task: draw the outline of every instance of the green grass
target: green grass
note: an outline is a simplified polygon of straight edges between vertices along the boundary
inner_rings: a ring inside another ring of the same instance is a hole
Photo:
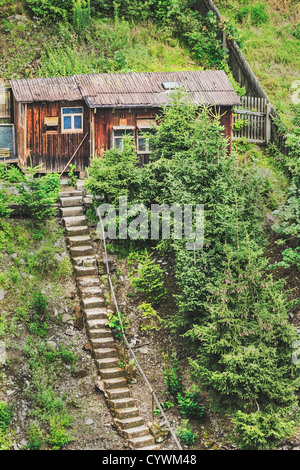
[[[53,76],[89,73],[114,72],[169,71],[188,70],[199,69],[199,65],[190,59],[188,52],[183,46],[166,31],[162,31],[152,23],[138,25],[133,22],[122,20],[115,22],[113,20],[93,19],[84,41],[79,40],[75,32],[68,26],[62,24],[56,25],[44,25],[38,20],[32,20],[25,17],[25,21],[10,20],[0,20],[0,78],[7,81],[11,78],[32,78],[38,76]]]
[[[5,299],[1,302],[0,323],[0,340],[4,340],[7,348],[11,351],[14,362],[17,349],[22,356],[22,361],[30,385],[23,391],[31,406],[27,415],[26,430],[29,440],[28,449],[35,450],[41,448],[60,449],[72,440],[70,432],[71,420],[66,399],[57,392],[57,385],[64,375],[70,373],[68,369],[76,364],[77,358],[72,350],[62,344],[54,350],[47,342],[49,332],[60,320],[53,316],[54,308],[58,306],[57,299],[63,299],[71,311],[74,301],[67,298],[66,282],[71,274],[71,265],[69,259],[65,254],[62,242],[62,231],[55,219],[48,220],[43,229],[42,237],[36,238],[29,220],[10,220],[1,221],[0,230],[0,287],[5,289]],[[1,405],[0,408],[0,449],[10,449],[13,443],[12,439],[14,428],[4,433],[1,417]],[[40,262],[49,267],[41,270]],[[13,369],[8,365],[8,372],[12,373]]]
[[[216,0],[215,2],[221,14],[235,24],[241,34],[243,46],[242,51],[269,97],[272,103],[276,108],[285,124],[290,124],[292,113],[290,108],[292,104],[293,82],[300,79],[300,39],[299,34],[300,6],[299,1],[285,0],[275,0],[269,1],[253,0],[250,6],[264,5],[267,16],[267,21],[261,24],[254,24],[251,16],[247,15],[239,22],[237,13],[249,3],[242,0]]]

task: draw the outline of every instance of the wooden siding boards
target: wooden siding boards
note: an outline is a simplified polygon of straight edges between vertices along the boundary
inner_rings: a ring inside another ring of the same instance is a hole
[[[190,71],[186,72],[142,73],[124,73],[77,75],[70,77],[62,77],[12,80],[11,84],[14,97],[18,156],[24,166],[29,163],[29,154],[33,166],[44,165],[43,172],[62,172],[85,136],[87,136],[72,161],[78,171],[84,171],[89,164],[90,155],[102,155],[107,150],[111,148],[113,127],[123,123],[136,129],[137,119],[145,117],[154,118],[160,112],[161,106],[168,105],[170,94],[162,86],[162,81],[179,81],[191,102],[199,106],[204,105],[215,107],[220,113],[225,136],[229,138],[229,150],[231,149],[232,131],[232,106],[240,102],[224,71]],[[61,131],[61,107],[83,107],[83,133],[66,133]],[[44,119],[58,117],[57,130],[47,131]],[[20,122],[19,115],[21,103],[26,103],[27,114],[26,123]]]
[[[28,104],[27,123],[27,153],[30,154],[33,166],[43,165],[41,172],[62,172],[72,156],[80,144],[86,133],[90,134],[89,110],[83,101],[73,101],[75,102],[33,103]],[[61,131],[61,109],[64,107],[79,107],[83,107],[83,132],[67,133]],[[86,138],[74,158],[72,162],[76,167],[76,171],[83,171],[89,165],[90,149],[90,145],[89,138]],[[48,133],[45,124],[45,116],[51,117],[58,116],[58,122],[57,132],[49,131]]]

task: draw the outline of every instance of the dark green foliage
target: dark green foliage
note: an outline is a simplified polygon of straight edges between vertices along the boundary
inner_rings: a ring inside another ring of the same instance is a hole
[[[159,304],[161,301],[165,299],[167,293],[165,288],[163,284],[163,271],[161,267],[153,260],[147,251],[143,253],[139,253],[134,256],[129,256],[129,259],[135,259],[135,261],[139,263],[139,267],[135,270],[133,275],[130,277],[132,285],[137,289],[145,294],[150,302],[151,302],[155,305]]]
[[[13,412],[10,406],[5,402],[0,402],[0,430],[3,431],[7,431],[8,427],[10,426],[11,420],[13,416]]]
[[[193,444],[197,438],[198,437],[197,433],[193,432],[189,424],[189,420],[183,420],[180,426],[176,429],[176,434],[182,442],[185,445],[189,446]]]
[[[8,194],[7,194],[5,190],[1,190],[0,188],[0,217],[2,218],[9,217],[11,211],[9,208],[10,198]]]
[[[294,411],[297,400],[295,393],[299,384],[297,380],[297,366],[291,362],[291,345],[297,336],[295,328],[289,322],[289,304],[282,288],[282,283],[276,283],[266,272],[268,262],[263,256],[265,241],[262,227],[264,203],[268,197],[268,182],[251,162],[239,160],[235,153],[227,154],[227,140],[223,137],[219,117],[213,118],[207,109],[198,110],[184,101],[182,95],[176,93],[172,105],[164,110],[162,119],[153,139],[154,150],[151,163],[135,170],[138,174],[133,176],[125,172],[123,193],[130,191],[130,201],[141,202],[149,207],[151,203],[168,204],[204,204],[205,231],[203,249],[194,252],[185,249],[185,240],[171,240],[167,248],[175,251],[176,275],[178,290],[176,297],[180,315],[172,316],[169,322],[175,331],[184,333],[194,354],[191,364],[194,381],[206,387],[213,399],[224,408],[239,409],[246,413],[251,413],[259,407],[266,417],[279,411],[283,420]],[[167,391],[176,399],[184,396],[177,360],[164,370]],[[103,164],[100,181],[94,176],[93,186],[104,188],[105,199],[115,204],[121,182],[110,179],[111,186],[105,190],[105,169]],[[288,217],[296,218],[296,202]],[[272,446],[271,434],[266,434],[266,441]],[[292,145],[292,152],[296,152],[296,146]],[[109,176],[112,169],[106,168]],[[296,162],[294,153],[291,158]],[[187,396],[186,403],[191,405]],[[238,432],[243,432],[240,426]]]
[[[296,370],[291,360],[291,345],[297,336],[295,328],[289,323],[288,312],[288,303],[286,297],[271,277],[263,276],[263,269],[267,262],[249,250],[248,266],[236,271],[235,263],[231,252],[228,257],[228,267],[218,282],[210,286],[211,298],[207,305],[210,312],[210,320],[206,323],[193,328],[187,335],[199,342],[199,356],[197,360],[192,360],[193,376],[214,392],[215,398],[225,405],[250,409],[256,406],[282,407],[291,410],[296,402],[295,392],[297,388]]]
[[[244,6],[239,9],[236,14],[236,18],[238,22],[242,22],[244,20],[250,19],[251,24],[256,25],[260,25],[268,22],[269,18],[267,13],[266,10],[266,5],[262,3],[261,4]]]
[[[48,302],[46,298],[43,293],[38,292],[33,295],[33,298],[30,306],[31,308],[31,322],[29,325],[29,331],[34,334],[39,335],[37,336],[43,337],[47,334],[48,328],[47,322],[48,318]]]
[[[9,165],[9,166],[4,163],[0,163],[0,180],[3,180],[8,182],[9,183],[16,183],[23,182],[25,181],[25,177],[23,173],[16,167],[12,165]]]
[[[27,450],[31,450],[35,451],[37,450],[41,450],[42,446],[44,442],[43,434],[40,429],[36,425],[32,425],[29,432],[29,441],[27,446],[26,447]]]
[[[166,387],[168,393],[174,397],[176,397],[183,392],[183,378],[176,351],[172,351],[171,355],[165,354],[163,355],[165,363],[163,370],[164,380]]]
[[[58,189],[59,189],[57,176],[38,177],[34,177],[34,171],[26,177],[26,183],[21,184],[18,188],[18,193],[17,202],[19,205],[19,209],[22,215],[28,216],[32,219],[33,225],[40,226],[49,217],[54,215],[54,209],[53,204],[57,201],[58,195]]]
[[[177,394],[177,399],[180,411],[184,415],[188,418],[193,419],[200,420],[204,417],[205,413],[205,405],[203,401],[203,396],[199,389],[194,388],[191,390],[186,390],[182,395],[181,393]]]
[[[74,364],[76,363],[78,359],[76,355],[74,355],[72,351],[67,349],[63,346],[61,346],[59,350],[58,354],[64,363],[69,364]]]
[[[121,312],[119,312],[121,320],[121,323],[119,317],[119,316],[117,312],[108,312],[108,326],[113,329],[116,338],[122,338],[122,328],[125,334],[125,332],[129,325],[129,319]]]
[[[48,306],[48,302],[45,296],[42,292],[38,292],[33,295],[31,306],[31,307],[33,311],[34,315],[36,315],[39,320],[42,321],[45,319],[47,312]]]
[[[238,445],[241,449],[251,450],[256,449],[274,449],[278,443],[293,431],[294,422],[287,419],[281,419],[280,414],[270,413],[266,413],[259,411],[248,414],[238,411],[234,419],[233,420],[236,427],[235,429],[239,436],[235,438]]]
[[[70,169],[68,173],[69,180],[68,181],[68,185],[75,188],[76,187],[76,183],[78,178],[75,174],[75,171],[76,165],[71,164],[69,165]]]
[[[49,21],[56,22],[61,21],[65,22],[69,19],[72,12],[73,0],[26,0],[27,5],[35,16],[45,21]]]
[[[73,16],[72,20],[73,26],[79,36],[90,26],[91,16],[91,11],[90,0],[84,1],[86,0],[73,0]]]
[[[124,145],[122,153],[118,149],[113,149],[106,152],[103,158],[94,158],[91,166],[89,170],[89,178],[86,184],[87,189],[96,195],[100,197],[104,196],[106,202],[108,201],[117,207],[119,203],[119,196],[127,196],[129,202],[134,201],[139,190],[141,178],[141,172],[137,165],[138,163],[138,158],[135,152],[133,143],[131,138],[128,135],[124,140]]]

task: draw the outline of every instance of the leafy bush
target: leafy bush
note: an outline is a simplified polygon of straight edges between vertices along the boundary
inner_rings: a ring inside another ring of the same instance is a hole
[[[72,20],[73,26],[79,36],[90,26],[91,16],[91,11],[90,0],[84,1],[86,0],[73,0],[73,16]]]
[[[6,402],[0,402],[0,430],[5,431],[7,431],[8,427],[10,426],[11,420],[13,416],[13,412],[12,410]]]
[[[250,18],[251,24],[256,25],[260,25],[268,22],[269,20],[268,13],[267,15],[266,9],[266,5],[262,3],[261,4],[244,6],[237,11],[236,16],[237,21],[240,22],[247,19],[248,18]]]
[[[12,165],[7,166],[5,163],[0,163],[0,180],[4,180],[10,183],[16,183],[23,182],[25,181],[25,177],[23,173],[16,167]]]
[[[35,16],[42,19],[46,21],[50,21],[55,22],[61,21],[66,22],[70,16],[73,6],[73,0],[26,0],[27,5],[34,15]]]
[[[296,265],[300,270],[300,247],[295,248],[297,249],[289,248],[285,249],[282,253],[283,258],[283,262],[279,262],[271,266],[271,267],[275,268],[280,267],[289,268],[293,265]]]
[[[18,191],[17,204],[18,202],[21,214],[28,216],[32,219],[33,225],[41,225],[49,217],[54,215],[55,210],[53,204],[57,201],[58,195],[57,177],[34,177],[34,172],[30,172],[32,173],[27,177],[26,182],[20,185]]]
[[[193,444],[197,438],[198,437],[197,433],[193,432],[189,424],[189,420],[183,420],[181,424],[182,425],[178,427],[176,431],[176,434],[182,442],[184,444],[189,446]]]
[[[202,394],[199,389],[195,388],[191,390],[187,390],[182,394],[178,393],[177,399],[180,411],[188,418],[200,420],[204,417],[205,413],[205,407]]]
[[[294,424],[290,419],[283,419],[279,414],[263,412],[259,411],[247,414],[240,411],[239,410],[233,420],[235,426],[235,430],[239,435],[236,441],[240,448],[249,450],[258,449],[273,449],[280,441],[289,436],[292,432]]]
[[[42,432],[37,425],[31,425],[29,431],[29,441],[27,447],[26,445],[26,449],[35,451],[37,450],[41,450],[44,440],[43,434]]]
[[[75,171],[76,165],[70,164],[70,169],[68,173],[69,180],[68,181],[68,185],[75,188],[76,187],[76,183],[78,178],[75,174]]]
[[[9,209],[10,198],[6,191],[0,189],[0,217],[2,218],[9,217],[10,213],[11,213],[11,209]],[[1,235],[0,237],[1,239]]]
[[[70,426],[70,419],[66,419],[54,416],[50,418],[50,431],[47,439],[49,444],[53,450],[59,450],[69,443],[73,440],[70,434],[66,429]]]
[[[158,324],[161,320],[156,312],[150,303],[146,303],[144,301],[142,304],[138,306],[138,308],[141,312],[142,313],[142,317],[141,330],[147,333],[152,331],[154,330],[158,330]]]
[[[132,275],[130,276],[131,284],[137,289],[145,293],[150,301],[155,305],[159,304],[166,296],[167,292],[163,284],[163,271],[161,267],[155,263],[147,251],[134,256],[136,260],[139,263],[138,268],[133,272],[138,276]],[[128,258],[134,258],[132,256]]]
[[[33,295],[33,298],[31,304],[31,312],[32,310],[31,322],[29,325],[29,331],[34,334],[36,334],[41,337],[46,335],[49,328],[47,324],[48,314],[48,302],[45,296],[40,292],[38,292]]]
[[[61,346],[59,352],[59,356],[61,357],[62,361],[66,363],[67,364],[74,364],[77,362],[78,358],[71,350],[67,350],[64,346]]]
[[[183,388],[183,378],[179,362],[176,351],[173,350],[170,355],[166,354],[163,355],[165,363],[163,367],[164,382],[166,386],[167,392],[171,395],[176,398],[180,394],[182,394]]]
[[[115,334],[116,338],[122,338],[122,329],[119,318],[117,312],[113,313],[115,312],[108,311],[107,315],[108,319],[108,326],[113,329]],[[121,312],[120,311],[120,316],[124,332],[126,332],[126,330],[129,325],[129,319]]]
[[[108,201],[114,205],[119,205],[119,196],[127,196],[128,202],[134,201],[140,188],[141,177],[138,165],[138,158],[132,140],[130,136],[125,136],[124,141],[123,150],[113,149],[106,151],[103,158],[94,158],[89,169],[89,177],[86,183],[87,189],[97,196],[106,198],[103,200]]]

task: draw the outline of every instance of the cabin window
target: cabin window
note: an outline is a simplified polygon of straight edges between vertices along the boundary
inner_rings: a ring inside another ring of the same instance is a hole
[[[117,149],[122,149],[123,147],[123,142],[125,135],[130,135],[133,139],[134,135],[134,131],[133,130],[129,128],[124,128],[126,129],[113,129],[113,147]]]
[[[138,153],[148,153],[152,150],[151,147],[151,143],[149,134],[153,134],[153,129],[144,129],[140,130],[139,128],[137,138],[137,149]]]
[[[68,133],[77,132],[82,132],[83,130],[83,108],[81,107],[69,107],[67,108],[62,108],[62,132]]]

